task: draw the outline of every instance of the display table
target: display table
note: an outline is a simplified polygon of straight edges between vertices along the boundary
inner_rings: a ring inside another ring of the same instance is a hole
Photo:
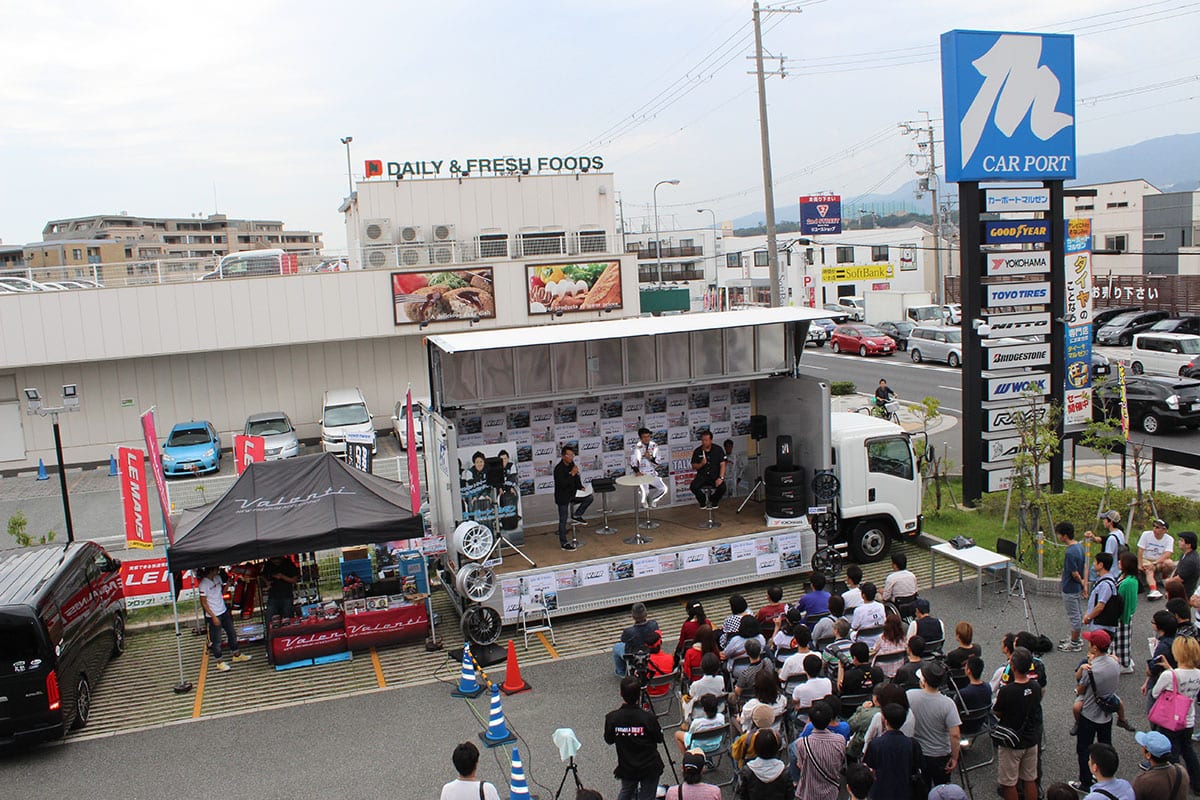
[[[350,649],[357,650],[423,639],[428,632],[429,620],[425,603],[420,602],[391,607],[382,610],[366,611],[345,615],[344,622],[347,643]]]
[[[936,585],[936,561],[938,554],[959,562],[959,582],[963,579],[963,565],[977,568],[977,608],[982,608],[982,569],[1004,565],[1006,573],[1006,585],[1011,585],[1010,575],[1011,563],[1008,557],[978,546],[961,549],[957,549],[948,542],[931,547],[931,588]]]
[[[299,661],[307,661],[347,651],[347,636],[342,614],[331,617],[325,618],[313,617],[293,620],[271,628],[268,640],[268,647],[273,664],[281,665]]]

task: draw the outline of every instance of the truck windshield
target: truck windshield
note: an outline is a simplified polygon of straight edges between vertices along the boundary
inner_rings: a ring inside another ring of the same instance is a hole
[[[914,473],[911,450],[906,439],[898,436],[871,440],[867,442],[868,460],[868,467],[870,472],[889,475],[907,480],[912,480]]]

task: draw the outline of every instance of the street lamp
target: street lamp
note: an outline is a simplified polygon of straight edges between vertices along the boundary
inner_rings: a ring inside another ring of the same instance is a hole
[[[681,182],[677,179],[665,179],[655,184],[652,194],[654,207],[654,221],[656,241],[656,253],[658,284],[660,288],[663,284],[661,266],[661,241],[659,231],[659,220],[657,212],[657,189],[663,184],[677,185]]]
[[[68,542],[74,542],[74,536],[67,484],[65,474],[62,446],[58,414],[80,411],[80,400],[77,384],[66,384],[61,387],[62,405],[54,407],[46,406],[38,388],[25,388],[24,392],[27,402],[27,411],[28,415],[51,416],[58,468],[67,537]]]
[[[353,136],[341,137],[340,141],[346,148],[347,171],[348,179],[348,197],[354,194],[351,163],[351,158],[350,145],[353,140]]]

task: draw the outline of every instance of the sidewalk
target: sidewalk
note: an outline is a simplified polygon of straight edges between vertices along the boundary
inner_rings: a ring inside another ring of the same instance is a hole
[[[1155,470],[1153,490],[1185,497],[1193,497],[1199,476],[1196,470],[1173,465],[1159,464]],[[1097,486],[1105,486],[1105,468],[1103,459],[1078,460],[1075,465],[1075,480]],[[1119,457],[1110,459],[1108,463],[1108,480],[1117,488],[1122,488],[1122,477]],[[1136,474],[1130,461],[1125,472],[1125,486],[1130,489],[1136,488]],[[1151,490],[1151,473],[1148,466],[1142,477],[1143,489]],[[1069,478],[1071,474],[1071,466],[1068,461],[1064,466],[1065,476]]]
[[[951,414],[942,414],[929,422],[927,430],[923,424],[923,416],[914,409],[919,407],[901,400],[898,414],[902,427],[910,433],[919,433],[924,429],[931,435],[954,428],[958,422]],[[832,396],[831,401],[831,409],[836,412],[855,412],[874,403],[874,394],[856,393],[852,395]]]

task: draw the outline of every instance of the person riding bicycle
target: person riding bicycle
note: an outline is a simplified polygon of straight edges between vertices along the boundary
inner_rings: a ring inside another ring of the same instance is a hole
[[[879,384],[874,393],[875,401],[875,405],[880,408],[884,408],[887,402],[896,398],[896,394],[887,384],[886,379],[880,379]]]

